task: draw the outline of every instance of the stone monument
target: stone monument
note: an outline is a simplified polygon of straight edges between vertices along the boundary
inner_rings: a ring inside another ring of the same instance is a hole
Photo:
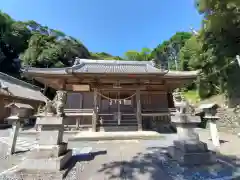
[[[174,116],[172,116],[172,121],[176,126],[177,130],[178,140],[174,141],[174,145],[170,147],[169,146],[168,152],[170,156],[174,159],[178,161],[179,164],[184,165],[198,165],[214,163],[216,158],[215,153],[211,152],[208,148],[206,143],[200,141],[198,135],[194,130],[197,126],[197,124],[201,122],[201,118],[190,113],[187,113],[188,103],[185,101],[176,101],[175,106],[177,110]]]
[[[64,123],[65,117],[63,109],[66,99],[67,92],[63,91],[57,91],[56,97],[52,102],[48,102],[43,112],[37,115],[37,124],[41,126],[41,130],[39,136],[39,145],[29,153],[29,155],[26,160],[25,159],[21,165],[22,169],[27,171],[26,178],[32,179],[30,171],[31,172],[38,172],[53,172],[58,174],[57,179],[62,179],[63,175],[61,171],[72,156],[72,151],[67,149],[67,143],[63,143]],[[34,173],[32,174],[35,178]]]

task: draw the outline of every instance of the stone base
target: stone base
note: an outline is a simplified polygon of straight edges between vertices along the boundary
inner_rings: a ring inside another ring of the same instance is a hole
[[[204,152],[208,151],[208,148],[206,143],[199,141],[195,142],[180,140],[176,140],[178,141],[174,141],[174,146],[179,149],[183,152],[188,153],[195,153]]]
[[[19,177],[21,177],[21,179],[28,180],[36,180],[34,179],[39,180],[37,179],[46,180],[60,180],[64,179],[64,178],[66,171],[53,171],[55,172],[47,171],[42,171],[30,170],[22,169],[18,171],[17,170],[16,175]]]
[[[56,158],[60,156],[65,154],[67,151],[67,143],[62,143],[58,145],[42,145],[38,146],[31,151],[28,156],[28,157],[32,159],[32,158],[36,159],[45,158]]]
[[[21,168],[29,170],[40,170],[57,171],[62,170],[66,164],[70,159],[72,156],[72,152],[71,150],[67,151],[67,144],[63,143],[59,145],[45,146],[41,146],[36,148],[31,151],[26,160],[25,159],[21,165]]]
[[[207,144],[202,142],[194,143],[189,143],[182,141],[174,141],[174,146],[169,147],[168,150],[169,155],[180,164],[188,166],[189,165],[202,165],[211,164],[216,162],[216,154],[213,152],[208,150],[207,145]]]

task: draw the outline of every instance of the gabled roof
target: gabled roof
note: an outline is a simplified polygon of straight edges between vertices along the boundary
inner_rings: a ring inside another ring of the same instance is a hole
[[[198,73],[197,71],[190,71],[186,72],[180,71],[169,71],[165,69],[161,69],[154,67],[154,62],[152,61],[137,61],[115,60],[100,60],[82,59],[78,59],[78,57],[75,61],[74,65],[72,67],[62,68],[35,68],[29,67],[24,70],[25,74],[38,74],[61,75],[65,75],[73,73],[86,74],[106,74],[104,73],[113,74],[153,74],[164,75],[167,77],[181,76],[182,77],[196,77]]]
[[[47,97],[46,97],[40,92],[40,88],[38,87],[25,82],[13,77],[6,74],[0,72],[0,93],[5,95],[14,96],[21,98],[28,99],[45,102],[47,101]]]
[[[26,109],[34,109],[31,105],[22,103],[11,103],[7,105],[4,107],[12,108],[10,107],[14,107]]]

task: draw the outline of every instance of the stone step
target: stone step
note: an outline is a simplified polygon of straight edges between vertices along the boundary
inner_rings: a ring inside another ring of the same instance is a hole
[[[137,123],[137,120],[121,120],[120,122],[121,124],[126,123],[126,124],[129,123]],[[116,120],[103,120],[103,123],[106,123],[104,124],[109,123],[118,123],[118,121]]]
[[[165,135],[160,134],[154,131],[136,131],[137,127],[134,131],[121,131],[117,130],[108,132],[81,132],[77,135],[72,137],[69,137],[68,142],[68,147],[69,149],[74,148],[85,147],[89,146],[94,148],[93,151],[90,153],[93,153],[100,150],[98,148],[95,143],[97,140],[97,142],[104,141],[110,141],[112,142],[118,140],[116,141],[129,140],[163,140],[165,139]],[[114,126],[110,129],[114,130]],[[130,126],[126,127],[130,129]],[[105,146],[103,147],[100,148],[105,148]],[[97,148],[96,150],[95,147],[97,147]],[[131,127],[134,128],[136,127]]]
[[[47,156],[41,157],[41,152],[39,153],[34,153],[30,156],[27,157],[20,165],[21,169],[33,170],[46,171],[58,171],[63,169],[72,156],[72,151],[70,150],[69,149],[66,153],[58,157],[52,157],[50,156],[46,158],[46,157]]]
[[[55,180],[60,180],[64,179],[68,172],[68,169],[65,169],[61,171],[46,171],[30,170],[22,169],[18,171],[15,174],[16,177],[9,177],[12,179],[16,179],[33,180],[37,179],[46,180],[50,180],[48,179]]]
[[[137,126],[137,122],[129,122],[127,123],[121,122],[119,125],[118,122],[107,122],[109,123],[104,123],[99,126],[101,126],[105,127],[106,126],[132,126],[130,125],[134,126]]]
[[[136,131],[138,130],[137,125],[133,126],[132,125],[130,126],[131,125],[125,126],[127,125],[123,125],[121,126],[103,126],[98,129],[101,131],[109,132],[122,131]]]

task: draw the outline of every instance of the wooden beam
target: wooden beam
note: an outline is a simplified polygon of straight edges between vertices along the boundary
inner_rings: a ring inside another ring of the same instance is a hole
[[[141,94],[152,94],[150,95],[155,94],[167,94],[167,91],[141,91]]]
[[[119,88],[113,86],[115,85],[112,84],[110,85],[92,85],[92,88],[105,89],[110,89],[123,90],[127,90],[131,89],[136,90],[136,88],[145,89],[145,88],[144,86],[140,87],[141,86],[134,84],[136,85],[132,84],[134,85],[119,85]]]
[[[119,91],[124,90],[134,90],[138,89],[143,90],[156,90],[165,89],[166,86],[164,85],[143,85],[134,84],[130,85],[120,85],[119,88],[117,88],[115,87],[114,89],[113,85],[92,85],[92,88],[97,88],[102,90],[106,89],[104,90],[121,90]]]

